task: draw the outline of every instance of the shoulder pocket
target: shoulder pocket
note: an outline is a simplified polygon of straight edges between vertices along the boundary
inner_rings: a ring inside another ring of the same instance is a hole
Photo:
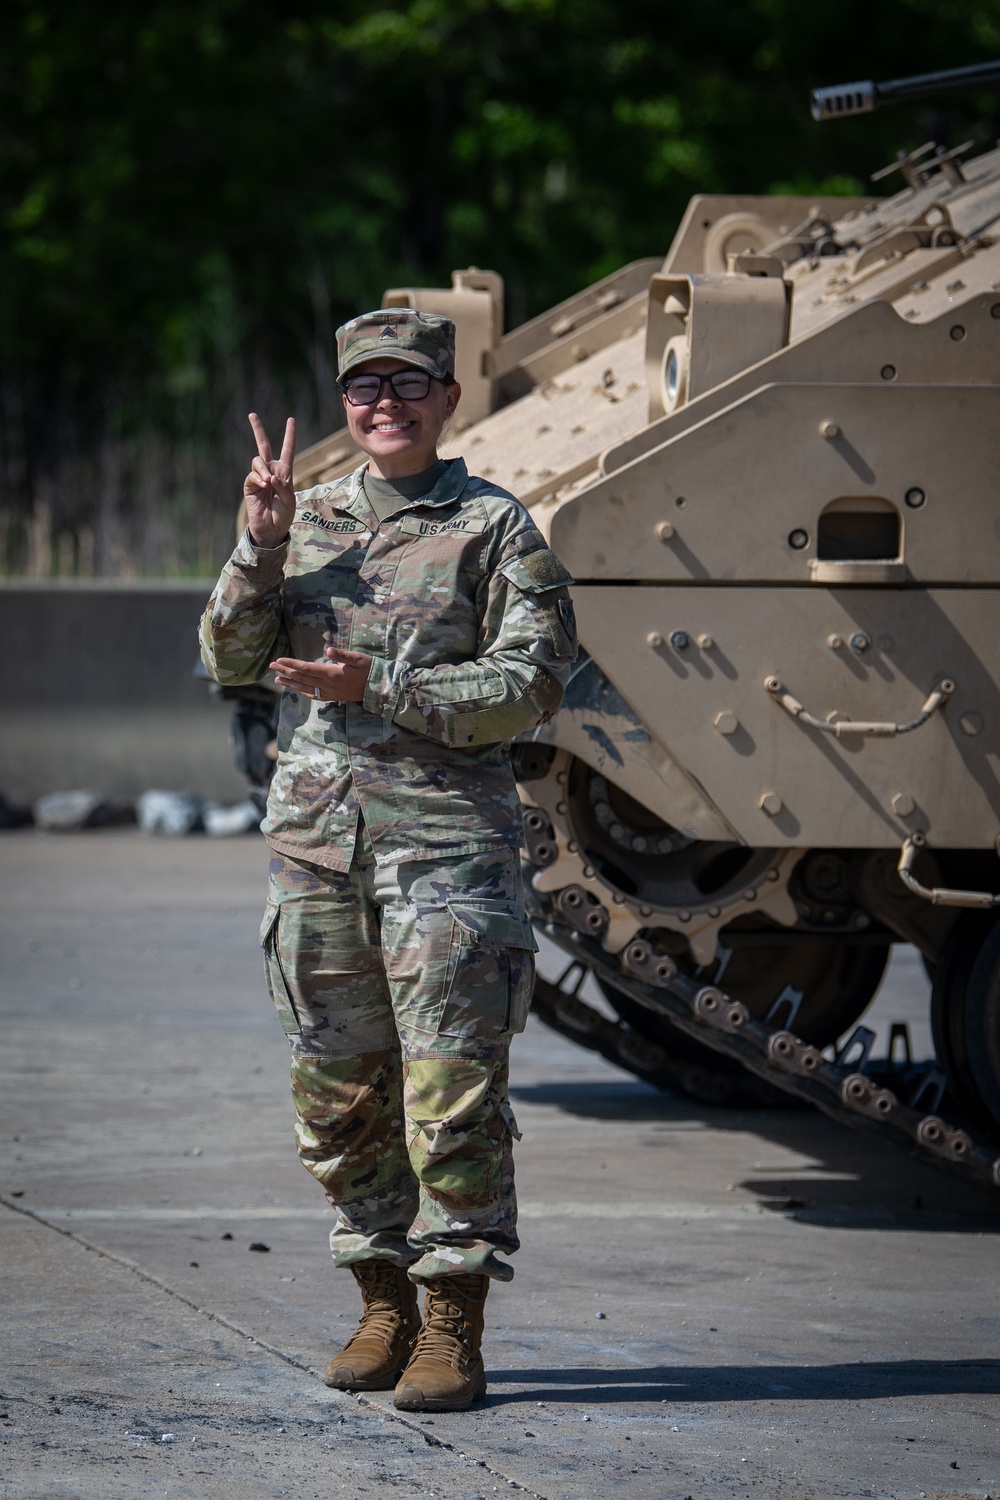
[[[559,559],[546,547],[524,556],[507,560],[498,570],[529,602],[540,618],[546,635],[557,658],[572,660],[577,654],[576,629],[572,603],[567,590],[574,580]]]
[[[574,582],[573,577],[555,555],[546,547],[522,557],[511,558],[497,570],[522,592],[533,594],[544,593],[551,589],[569,586]]]

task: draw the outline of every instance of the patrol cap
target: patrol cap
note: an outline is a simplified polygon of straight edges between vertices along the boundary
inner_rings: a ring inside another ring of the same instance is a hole
[[[455,363],[455,327],[452,321],[443,315],[406,308],[388,308],[362,314],[337,329],[338,366],[340,377],[366,360],[383,357],[398,358],[440,379],[453,378]]]

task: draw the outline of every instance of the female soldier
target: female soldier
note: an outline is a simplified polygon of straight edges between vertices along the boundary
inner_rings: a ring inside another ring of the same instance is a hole
[[[567,575],[516,498],[436,453],[441,429],[458,404],[452,322],[438,315],[393,309],[363,315],[337,330],[340,380],[350,434],[369,460],[344,480],[293,493],[294,423],[289,421],[280,459],[274,460],[261,421],[250,416],[259,449],[244,487],[249,523],[209,602],[202,628],[205,665],[220,684],[251,683],[272,666],[283,689],[276,770],[263,829],[272,854],[262,941],[270,990],[291,1045],[298,1152],[337,1212],[330,1240],[335,1265],[350,1267],[362,1291],[360,1327],[326,1369],[328,1385],[359,1390],[396,1387],[396,1406],[413,1410],[465,1409],[487,1389],[480,1347],[489,1279],[509,1280],[513,1270],[497,1256],[518,1249],[507,1081],[509,1041],[524,1026],[532,992],[535,942],[524,909],[518,853],[522,827],[508,743],[556,712],[576,649]],[[417,1310],[417,1283],[425,1285],[423,1324]]]

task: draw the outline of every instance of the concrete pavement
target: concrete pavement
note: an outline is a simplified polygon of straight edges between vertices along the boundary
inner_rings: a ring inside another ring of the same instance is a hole
[[[60,837],[21,832],[0,835],[4,972],[0,1191],[3,1321],[0,1337],[0,1495],[7,1497],[286,1496],[491,1496],[516,1488],[554,1500],[833,1496],[1000,1496],[997,1205],[988,1197],[808,1111],[712,1111],[660,1094],[532,1023],[515,1048],[512,1097],[524,1138],[518,1153],[523,1245],[512,1286],[495,1288],[487,1307],[489,1400],[473,1413],[402,1419],[386,1394],[360,1400],[325,1390],[317,1375],[355,1317],[354,1282],[328,1265],[323,1198],[293,1157],[284,1042],[264,993],[256,944],[266,857],[257,839],[160,841],[120,829]],[[903,958],[874,1005],[879,1021],[921,1016],[927,991],[920,966]]]

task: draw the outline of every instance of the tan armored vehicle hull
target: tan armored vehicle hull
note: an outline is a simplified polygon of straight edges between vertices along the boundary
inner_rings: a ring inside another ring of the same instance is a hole
[[[903,163],[909,186],[891,199],[694,198],[665,259],[635,263],[501,338],[502,286],[491,272],[457,272],[452,290],[394,289],[384,300],[452,313],[469,396],[452,450],[521,497],[577,581],[574,594],[584,654],[559,716],[516,752],[526,809],[536,918],[575,960],[574,981],[538,991],[543,1015],[648,1076],[723,1098],[746,1077],[735,1060],[801,1094],[809,1070],[846,1063],[783,1064],[771,1043],[780,1026],[797,1046],[835,1044],[866,1007],[894,941],[915,942],[935,971],[935,1028],[952,1107],[981,1132],[1000,1128],[1000,957],[993,958],[992,892],[1000,885],[1000,242],[1000,151],[966,162]],[[300,458],[297,483],[321,483],[358,460],[338,433]],[[708,1021],[694,1000],[706,988],[744,1011],[763,1057],[733,1043],[734,1027]],[[597,1014],[570,990],[592,970],[619,1019]],[[974,1148],[944,1125],[941,1152],[957,1159]],[[882,1117],[902,1122],[904,1079]],[[863,1064],[870,1045],[863,1030],[854,1043]]]

